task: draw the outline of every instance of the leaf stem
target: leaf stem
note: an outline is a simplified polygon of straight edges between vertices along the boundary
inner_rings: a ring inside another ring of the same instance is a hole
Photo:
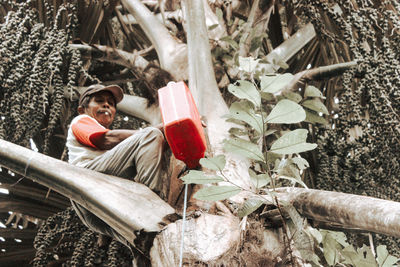
[[[292,248],[291,248],[289,235],[287,231],[287,226],[283,216],[283,212],[276,196],[272,199],[274,199],[277,207],[280,214],[280,218],[282,222],[284,235],[283,242],[284,240],[284,244],[287,249],[290,256],[291,262],[291,266],[294,266],[294,261]]]

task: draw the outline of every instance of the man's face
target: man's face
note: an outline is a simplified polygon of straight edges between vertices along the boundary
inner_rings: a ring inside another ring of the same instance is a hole
[[[106,128],[109,128],[114,119],[116,111],[116,106],[115,99],[112,94],[108,91],[101,91],[89,96],[91,97],[87,108],[84,109],[84,113],[92,117],[97,120],[100,124]]]

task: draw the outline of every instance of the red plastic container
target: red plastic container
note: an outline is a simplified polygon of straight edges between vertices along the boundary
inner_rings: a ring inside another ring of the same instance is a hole
[[[204,157],[204,154],[206,150],[206,142],[199,114],[193,98],[188,88],[184,82],[170,82],[167,86],[158,90],[159,101],[164,127],[164,133],[173,153],[177,159],[182,160],[190,168],[196,168],[199,164],[199,160]]]

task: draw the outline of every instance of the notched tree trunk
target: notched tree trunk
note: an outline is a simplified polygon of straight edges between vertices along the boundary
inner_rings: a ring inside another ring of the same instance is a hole
[[[185,223],[184,229],[183,262],[188,264],[197,262],[212,263],[222,258],[220,257],[228,258],[238,245],[240,239],[239,218],[232,216],[222,216],[203,213],[197,218],[188,219]],[[153,246],[150,252],[151,260],[153,266],[162,266],[169,267],[178,266],[180,261],[179,257],[181,253],[182,230],[183,220],[180,220],[175,223],[168,225],[161,233],[157,235],[154,241]]]

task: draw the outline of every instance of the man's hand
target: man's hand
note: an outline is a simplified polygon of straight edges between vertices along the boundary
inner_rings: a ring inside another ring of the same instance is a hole
[[[163,123],[160,123],[154,126],[152,126],[158,129],[164,134],[164,127]]]
[[[207,126],[206,122],[204,121],[206,121],[206,117],[204,116],[200,116],[200,120],[203,127],[206,128]]]

